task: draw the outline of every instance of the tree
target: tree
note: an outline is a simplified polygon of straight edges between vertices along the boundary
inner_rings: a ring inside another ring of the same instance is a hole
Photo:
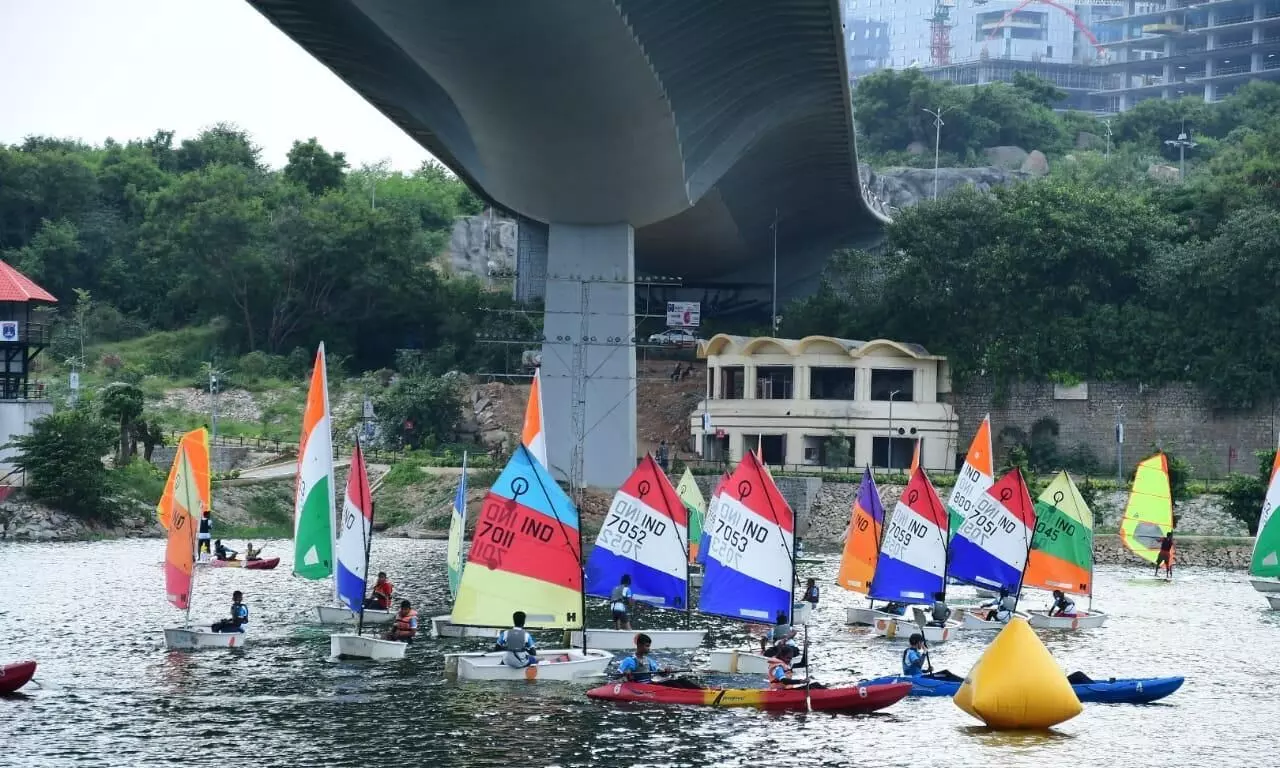
[[[108,452],[113,441],[114,430],[91,411],[82,407],[54,413],[36,420],[30,434],[18,436],[7,447],[15,448],[18,452],[13,464],[26,474],[26,491],[35,500],[46,503],[56,509],[84,519],[111,521],[115,515],[107,500],[111,487],[109,473],[102,461],[103,454]]]
[[[305,188],[313,195],[319,195],[342,186],[345,180],[344,172],[348,166],[343,152],[328,153],[313,136],[306,142],[295,141],[288,155],[288,161],[283,172],[286,179]]]
[[[104,387],[100,393],[102,418],[117,422],[119,426],[116,466],[123,466],[129,462],[132,456],[131,445],[136,420],[142,415],[144,404],[144,397],[140,388],[135,385],[122,382],[115,382]]]
[[[248,171],[256,171],[261,169],[260,157],[261,149],[253,143],[246,132],[229,123],[220,122],[202,131],[196,138],[183,140],[175,154],[177,169],[182,172],[200,170],[217,165],[235,166]]]
[[[380,395],[376,410],[384,434],[398,436],[407,447],[416,448],[453,439],[460,421],[462,402],[458,383],[453,377],[439,377],[426,375],[403,377],[393,386]]]

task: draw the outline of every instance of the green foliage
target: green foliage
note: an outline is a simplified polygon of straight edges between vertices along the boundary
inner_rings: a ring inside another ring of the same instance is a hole
[[[844,434],[837,431],[833,436],[827,439],[826,446],[826,466],[833,468],[841,468],[849,466],[851,455],[851,443]]]
[[[148,462],[138,461],[111,471],[110,480],[113,488],[126,498],[149,505],[154,506],[163,493],[166,477],[166,473]]]
[[[1193,468],[1189,462],[1182,458],[1171,454],[1165,451],[1168,461],[1168,471],[1172,498],[1175,502],[1188,500],[1193,495],[1190,484]]]
[[[246,505],[246,511],[257,520],[265,523],[270,526],[288,528],[291,523],[292,513],[287,504],[279,495],[267,492],[259,492],[250,497]]]
[[[1255,452],[1258,462],[1258,470],[1256,475],[1233,473],[1229,475],[1222,491],[1224,509],[1233,517],[1245,523],[1251,534],[1256,535],[1275,457],[1276,450]]]
[[[18,436],[7,446],[17,449],[14,465],[26,474],[26,490],[33,499],[83,519],[110,521],[116,513],[107,499],[112,487],[109,473],[101,457],[111,449],[116,433],[113,427],[86,407],[60,411],[34,421],[31,434]]]
[[[458,381],[450,377],[438,377],[427,374],[401,377],[403,378],[379,395],[375,410],[384,433],[395,437],[409,448],[431,447],[440,442],[452,440],[461,419],[462,400]]]
[[[392,465],[390,471],[384,476],[382,483],[384,487],[405,487],[421,483],[424,477],[422,469],[422,464],[416,461],[406,460]]]
[[[116,461],[116,466],[123,466],[128,463],[132,455],[131,444],[135,421],[142,416],[144,405],[144,394],[138,386],[124,382],[116,382],[107,385],[98,394],[100,412],[103,418],[116,422],[119,426],[119,440]]]

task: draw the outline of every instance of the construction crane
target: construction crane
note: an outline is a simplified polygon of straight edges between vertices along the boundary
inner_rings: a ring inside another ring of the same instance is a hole
[[[949,64],[951,60],[950,21],[951,10],[955,7],[955,2],[951,0],[936,0],[930,21],[931,39],[931,65],[938,66]]]

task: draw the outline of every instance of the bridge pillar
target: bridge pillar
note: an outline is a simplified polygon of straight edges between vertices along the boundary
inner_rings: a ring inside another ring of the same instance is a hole
[[[634,298],[634,232],[629,224],[577,225],[552,223],[549,228],[545,295],[546,299],[541,373],[548,458],[554,477],[583,485],[611,489],[619,487],[636,466],[636,378]]]

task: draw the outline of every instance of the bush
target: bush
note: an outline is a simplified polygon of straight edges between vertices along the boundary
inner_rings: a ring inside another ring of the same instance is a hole
[[[1224,502],[1224,509],[1233,517],[1245,523],[1252,534],[1256,535],[1262,509],[1266,495],[1276,451],[1259,451],[1255,453],[1259,463],[1257,476],[1252,476],[1240,473],[1233,473],[1229,475],[1221,492]]]
[[[1187,461],[1166,452],[1168,459],[1168,470],[1172,497],[1174,501],[1184,501],[1191,498],[1193,494],[1189,485],[1193,468]]]
[[[114,520],[114,511],[106,500],[112,488],[110,475],[101,458],[111,450],[117,434],[115,427],[100,418],[85,406],[52,414],[34,421],[31,434],[18,436],[6,446],[18,450],[14,465],[26,474],[26,490],[33,499],[80,518],[110,522]]]
[[[461,421],[462,407],[461,391],[454,380],[427,374],[403,378],[380,395],[375,410],[384,435],[397,437],[409,448],[430,447],[440,442],[452,440]]]

